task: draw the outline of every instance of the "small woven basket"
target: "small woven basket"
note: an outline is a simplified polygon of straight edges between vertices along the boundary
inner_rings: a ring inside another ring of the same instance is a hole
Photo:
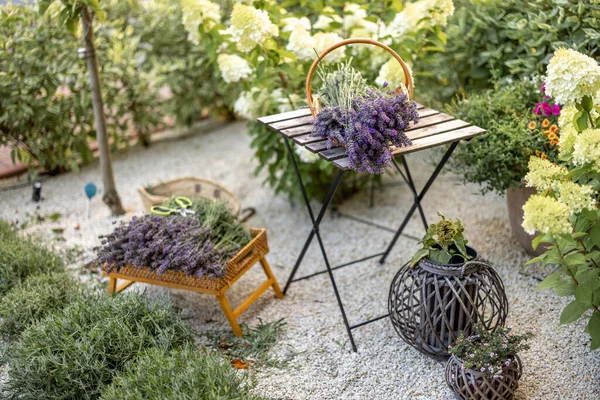
[[[306,79],[305,86],[307,102],[313,116],[315,118],[320,109],[320,103],[314,99],[313,100],[311,85],[312,79],[319,63],[328,54],[341,47],[353,44],[367,44],[377,46],[385,50],[392,55],[393,58],[397,60],[403,70],[405,79],[404,87],[406,88],[408,98],[412,101],[414,93],[413,79],[408,67],[399,55],[392,49],[386,45],[370,38],[351,38],[349,39],[343,40],[327,48],[315,59],[310,68]],[[396,93],[400,93],[404,88],[400,87],[395,90]]]
[[[138,190],[146,211],[150,212],[151,207],[161,204],[175,196],[184,196],[192,198],[199,198],[222,199],[226,200],[232,209],[232,213],[236,216],[239,214],[241,205],[239,199],[234,194],[224,187],[217,183],[203,178],[195,177],[182,177],[145,188],[140,188]]]
[[[199,278],[190,276],[183,272],[167,271],[163,274],[159,275],[152,271],[148,268],[140,269],[128,265],[106,275],[125,279],[129,278],[150,283],[167,283],[177,285],[183,288],[193,288],[211,291],[218,291],[229,285],[237,279],[239,274],[262,258],[269,252],[266,229],[250,229],[252,240],[227,263],[225,277],[217,279]]]
[[[461,360],[454,356],[449,359],[445,371],[445,380],[458,399],[465,400],[512,400],[518,387],[518,382],[522,374],[522,363],[518,356],[514,355],[512,358],[513,362],[508,366],[503,367],[502,378],[495,379],[487,373],[475,370],[465,369],[461,369]]]

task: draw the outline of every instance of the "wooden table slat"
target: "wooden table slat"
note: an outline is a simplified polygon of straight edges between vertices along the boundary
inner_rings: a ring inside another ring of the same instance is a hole
[[[443,122],[449,121],[455,118],[446,114],[440,114],[442,113],[421,118],[417,124],[413,124],[408,128],[406,132],[428,126],[437,124]]]
[[[289,138],[313,132],[312,131],[313,127],[312,123],[308,124],[286,129],[281,130],[281,133],[287,137]]]
[[[301,145],[306,145],[310,143],[319,142],[323,140],[323,139],[317,136],[313,136],[312,134],[306,134],[304,135],[296,136],[292,138],[295,142]]]
[[[317,153],[327,149],[327,140],[325,139],[323,140],[318,142],[310,143],[306,145],[306,148],[314,153]],[[332,149],[339,147],[337,146],[332,146]]]
[[[436,110],[429,108],[424,108],[419,110],[418,111],[419,117],[422,118],[433,115],[440,114],[440,112]]]
[[[412,140],[447,132],[466,127],[471,125],[465,121],[459,120],[452,120],[450,121],[444,122],[434,125],[412,130],[407,132],[407,136]]]
[[[322,151],[317,154],[322,158],[327,161],[332,161],[336,159],[342,158],[346,156],[346,149],[343,147],[338,147]]]
[[[287,128],[291,128],[312,123],[313,119],[312,115],[309,115],[297,118],[287,120],[279,122],[268,124],[273,129],[278,130],[282,130]]]
[[[309,108],[305,108],[292,111],[261,117],[257,120],[265,125],[286,120],[302,117],[311,114]]]
[[[444,145],[452,142],[469,139],[485,132],[485,129],[475,126],[469,126],[467,127],[456,130],[422,138],[413,141],[413,145],[408,147],[394,149],[392,152],[393,155],[405,154],[433,147]]]

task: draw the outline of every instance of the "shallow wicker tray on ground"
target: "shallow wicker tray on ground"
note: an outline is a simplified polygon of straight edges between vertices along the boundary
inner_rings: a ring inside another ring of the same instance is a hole
[[[140,269],[129,266],[121,267],[117,272],[103,273],[109,277],[109,293],[114,294],[119,292],[136,282],[141,282],[161,286],[211,294],[216,296],[232,327],[233,332],[239,337],[243,333],[236,319],[264,292],[271,286],[278,298],[284,297],[281,290],[265,258],[269,250],[266,229],[251,229],[252,240],[229,261],[226,267],[225,277],[218,279],[198,278],[187,275],[183,272],[166,271],[163,275],[158,275],[147,268]],[[225,292],[247,271],[257,262],[259,261],[268,279],[233,311],[225,296]],[[122,279],[126,281],[117,286],[117,280]]]
[[[199,177],[182,177],[155,185],[138,189],[141,198],[146,211],[150,212],[151,207],[162,204],[174,196],[186,196],[192,198],[200,198],[223,199],[227,201],[232,209],[232,213],[237,216],[239,214],[241,205],[240,200],[230,191],[218,183]]]

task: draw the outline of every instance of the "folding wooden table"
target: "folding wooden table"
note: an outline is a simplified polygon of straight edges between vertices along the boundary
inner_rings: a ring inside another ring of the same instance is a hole
[[[393,239],[383,252],[368,256],[337,266],[331,266],[319,229],[322,220],[341,182],[345,172],[349,169],[349,160],[344,147],[336,146],[328,149],[326,140],[312,135],[313,116],[308,108],[258,118],[259,122],[280,134],[284,140],[291,162],[294,168],[313,227],[303,247],[284,288],[284,294],[289,288],[291,283],[325,273],[328,273],[353,351],[357,350],[352,331],[357,328],[389,316],[388,314],[350,325],[336,283],[333,271],[353,264],[380,256],[380,264],[384,262],[408,223],[414,212],[418,209],[425,229],[427,229],[427,221],[420,203],[461,140],[468,140],[485,132],[483,129],[430,108],[418,104],[419,122],[410,126],[407,135],[412,141],[412,146],[393,149],[393,154],[403,164],[404,172],[394,158],[393,165],[407,184],[413,195],[414,201],[406,216],[395,233]],[[316,217],[310,204],[290,141],[318,155],[323,159],[333,164],[339,170]],[[420,192],[417,192],[405,155],[413,152],[444,145],[449,145],[447,150]],[[305,276],[297,278],[295,276],[307,250],[316,235],[317,240],[326,266],[325,270]]]

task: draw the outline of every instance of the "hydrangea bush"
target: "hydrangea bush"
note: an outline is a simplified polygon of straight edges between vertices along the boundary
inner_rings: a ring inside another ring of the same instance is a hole
[[[226,91],[236,98],[232,102],[234,111],[238,116],[250,120],[248,127],[259,164],[257,172],[266,169],[268,173],[266,182],[278,192],[286,192],[292,197],[299,197],[300,193],[281,138],[255,122],[256,118],[268,114],[288,111],[306,106],[304,87],[304,81],[309,68],[317,53],[346,38],[355,37],[370,37],[393,47],[409,65],[418,57],[423,58],[442,49],[445,41],[442,29],[454,9],[452,0],[422,0],[404,5],[398,0],[362,5],[336,0],[326,3],[293,1],[283,4],[270,0],[262,0],[247,4],[235,3],[231,13],[223,17],[223,26],[217,25],[209,29],[205,26],[199,26],[204,33],[219,37],[220,43],[215,47],[213,55]],[[394,87],[404,80],[402,69],[396,62],[388,62],[392,57],[380,48],[358,45],[336,50],[327,56],[323,62],[333,64],[353,57],[353,66],[362,73],[370,83],[387,82]],[[301,169],[310,197],[323,197],[334,172],[334,167],[316,157],[297,151]],[[187,28],[195,32],[197,28],[188,24]],[[345,181],[355,186],[357,179]],[[421,72],[415,71],[417,78]]]
[[[549,62],[546,80],[546,91],[564,107],[558,122],[562,137],[559,143],[559,162],[555,163],[536,157],[531,158],[526,181],[528,186],[536,187],[538,193],[532,196],[524,206],[524,217],[523,226],[528,233],[539,233],[533,242],[534,249],[540,242],[549,243],[546,251],[540,256],[533,259],[529,263],[541,261],[543,265],[549,264],[560,265],[561,269],[548,276],[537,289],[552,288],[559,296],[575,296],[560,315],[560,323],[570,323],[582,318],[588,318],[586,330],[591,336],[591,349],[600,348],[600,213],[598,200],[600,195],[600,127],[598,94],[600,89],[600,66],[591,58],[574,50],[558,49]]]

